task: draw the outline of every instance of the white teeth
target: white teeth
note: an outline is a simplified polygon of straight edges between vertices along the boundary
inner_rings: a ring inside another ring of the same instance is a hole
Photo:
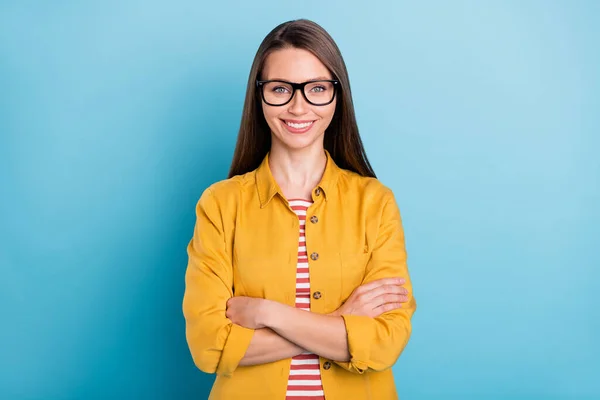
[[[296,129],[300,129],[305,128],[311,125],[312,125],[313,122],[310,122],[298,124],[289,122],[286,122],[287,125]]]

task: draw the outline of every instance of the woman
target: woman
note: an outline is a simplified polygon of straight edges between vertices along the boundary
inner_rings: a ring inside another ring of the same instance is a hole
[[[242,120],[229,178],[206,189],[197,205],[197,223],[188,250],[189,260],[183,304],[188,344],[195,363],[202,371],[217,374],[209,399],[328,399],[396,399],[397,395],[391,368],[408,341],[411,331],[411,318],[416,308],[409,277],[400,215],[392,192],[377,180],[365,154],[355,119],[347,71],[341,55],[332,38],[318,25],[305,19],[283,23],[268,34],[258,50],[250,73]]]

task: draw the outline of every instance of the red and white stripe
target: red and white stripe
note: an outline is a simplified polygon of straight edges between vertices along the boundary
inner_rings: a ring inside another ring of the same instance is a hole
[[[304,353],[292,358],[286,396],[286,400],[325,400],[320,372],[319,356],[311,353]],[[310,311],[310,284],[308,258],[306,247],[305,229],[306,219],[306,212],[312,202],[304,200],[293,199],[289,201],[290,206],[298,216],[300,224],[297,267],[296,274],[296,307],[306,311]]]

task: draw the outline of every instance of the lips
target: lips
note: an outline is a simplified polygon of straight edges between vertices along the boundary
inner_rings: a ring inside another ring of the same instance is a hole
[[[289,132],[298,134],[299,133],[304,133],[310,130],[314,124],[315,120],[281,120],[283,124]]]

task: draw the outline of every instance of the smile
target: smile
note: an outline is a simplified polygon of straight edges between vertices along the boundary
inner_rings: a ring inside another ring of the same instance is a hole
[[[297,129],[302,129],[306,128],[310,126],[314,123],[314,121],[298,122],[285,121],[286,124],[291,127]]]
[[[303,134],[311,130],[311,129],[314,124],[315,120],[281,120],[282,124],[286,127],[287,131],[293,134]]]

